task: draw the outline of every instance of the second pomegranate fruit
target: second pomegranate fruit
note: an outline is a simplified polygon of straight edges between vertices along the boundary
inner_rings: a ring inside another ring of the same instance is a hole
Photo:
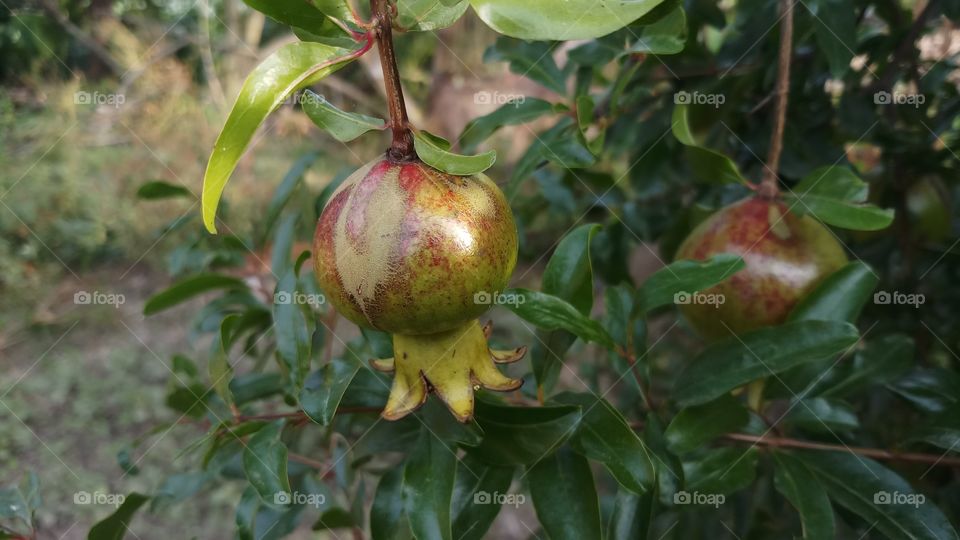
[[[680,305],[680,309],[693,326],[707,339],[716,339],[783,322],[797,302],[814,288],[821,280],[847,263],[845,252],[833,234],[821,223],[809,215],[800,216],[790,211],[783,202],[752,196],[717,211],[694,229],[677,251],[676,259],[704,260],[721,253],[729,253],[742,256],[746,267],[714,287],[688,298],[689,302]]]

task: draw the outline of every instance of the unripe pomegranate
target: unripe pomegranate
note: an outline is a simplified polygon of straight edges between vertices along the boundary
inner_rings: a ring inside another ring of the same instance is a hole
[[[517,234],[511,211],[502,191],[483,173],[467,177],[447,174],[418,161],[396,162],[385,155],[354,172],[332,196],[320,216],[314,239],[315,271],[320,285],[338,312],[358,325],[393,333],[395,359],[374,361],[374,368],[397,373],[383,416],[389,419],[401,418],[421,406],[432,388],[462,422],[472,418],[474,385],[503,391],[517,388],[521,382],[503,376],[492,362],[515,361],[523,356],[525,348],[508,351],[490,351],[487,346],[489,327],[481,328],[476,318],[489,308],[488,302],[477,301],[506,288],[517,260]]]
[[[799,300],[808,293],[824,278],[849,262],[841,245],[827,228],[811,216],[799,216],[789,211],[784,203],[759,197],[750,197],[719,210],[696,227],[680,246],[675,258],[702,260],[721,253],[731,253],[741,256],[745,262],[745,268],[679,307],[690,322],[705,337],[712,339],[729,336],[731,331],[738,334],[766,326],[782,323]],[[699,300],[714,298],[714,304]]]

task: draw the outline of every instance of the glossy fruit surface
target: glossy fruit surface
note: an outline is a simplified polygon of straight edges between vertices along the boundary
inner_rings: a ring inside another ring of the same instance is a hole
[[[703,260],[720,253],[731,253],[743,257],[746,267],[723,282],[699,294],[686,296],[679,307],[689,321],[705,338],[716,339],[783,322],[797,301],[813,289],[821,280],[847,263],[846,254],[834,235],[820,222],[809,216],[799,216],[788,211],[782,202],[750,197],[719,210],[696,227],[678,249],[676,259]]]
[[[398,163],[382,157],[357,170],[335,192],[320,216],[314,240],[315,270],[320,285],[340,313],[358,325],[394,333],[412,335],[436,333],[456,329],[473,320],[491,306],[480,300],[505,289],[515,265],[517,254],[517,232],[510,208],[501,190],[484,174],[463,177],[443,173],[418,161]]]

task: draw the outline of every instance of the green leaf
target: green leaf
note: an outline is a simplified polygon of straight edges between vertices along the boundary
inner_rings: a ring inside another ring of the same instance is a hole
[[[289,500],[291,488],[287,472],[287,449],[280,439],[280,434],[285,423],[281,420],[269,424],[258,431],[248,441],[244,449],[242,458],[244,471],[249,482],[256,490],[262,502],[274,506],[285,505],[284,500]]]
[[[520,2],[513,0],[469,0],[479,17],[489,26],[499,33],[519,39],[562,41],[596,38],[610,33],[623,27],[642,16],[659,4],[663,0],[639,0],[627,2],[608,2],[598,3],[591,0],[566,0],[560,3],[553,0],[531,0]]]
[[[789,320],[827,320],[855,322],[864,305],[869,301],[879,279],[875,272],[863,262],[856,261],[848,264],[827,277],[812,291],[799,302],[790,313]]]
[[[235,289],[246,288],[245,283],[240,279],[235,277],[217,274],[201,274],[187,278],[176,283],[167,289],[149,298],[144,305],[143,314],[149,316],[179,304],[205,292],[218,289]]]
[[[685,104],[675,104],[672,119],[672,131],[677,140],[687,147],[688,161],[693,172],[705,182],[720,184],[732,183],[747,184],[734,161],[719,152],[705,148],[696,141],[689,126],[689,107]]]
[[[318,31],[324,27],[328,17],[304,0],[243,0],[247,5],[256,10],[283,24],[313,32]]]
[[[881,385],[894,380],[907,371],[913,365],[915,351],[913,339],[901,334],[891,334],[875,340],[868,341],[863,349],[857,352],[852,361],[839,364],[833,369],[840,373],[830,385],[817,394],[825,397],[836,396],[844,396],[875,385]]]
[[[513,501],[515,505],[522,503],[522,494],[507,494],[514,475],[514,468],[491,466],[467,454],[458,464],[454,488],[452,507],[454,516],[453,527],[453,537],[459,540],[481,540],[498,514],[501,508],[501,501]]]
[[[299,212],[294,212],[284,216],[276,230],[272,247],[271,258],[271,271],[274,276],[282,276],[293,267],[290,256],[294,243],[297,223],[299,218]]]
[[[857,39],[857,25],[856,14],[844,0],[812,0],[808,7],[813,17],[814,34],[820,50],[826,58],[830,67],[830,72],[834,78],[841,78],[850,70],[850,62],[858,48]]]
[[[868,185],[849,169],[837,165],[818,168],[801,180],[790,193],[784,195],[784,200],[789,204],[792,212],[802,215],[808,213],[827,224],[846,229],[870,231],[884,229],[893,221],[894,213],[893,209],[882,209],[870,204],[865,204],[868,190]]]
[[[792,406],[791,410],[783,420],[786,424],[799,427],[811,432],[817,432],[832,435],[839,431],[849,431],[859,428],[859,420],[854,410],[847,404],[841,401],[819,397],[817,398],[807,398]]]
[[[215,218],[221,195],[230,176],[259,126],[269,114],[280,106],[286,98],[298,90],[315,83],[357,57],[364,49],[350,49],[318,43],[298,42],[283,46],[253,70],[247,78],[216,142],[204,176],[202,198],[203,221],[209,232],[216,233]]]
[[[561,95],[566,94],[566,77],[556,64],[552,55],[553,45],[549,43],[543,43],[522,41],[505,37],[499,37],[494,44],[485,51],[483,61],[488,62],[505,61],[509,63],[510,71],[514,73],[530,79]]]
[[[566,392],[556,396],[555,400],[561,403],[581,406],[583,413],[580,428],[571,440],[571,447],[591,460],[603,463],[621,486],[637,494],[643,494],[650,491],[655,481],[655,476],[651,453],[620,413],[606,401],[592,394]]]
[[[331,423],[344,394],[361,366],[353,357],[347,358],[335,358],[330,363],[325,365],[308,380],[300,395],[300,403],[303,410],[313,421],[325,426]]]
[[[584,224],[574,229],[562,238],[547,264],[542,277],[541,288],[542,292],[555,296],[568,302],[582,314],[588,316],[593,305],[593,275],[590,254],[590,242],[602,226],[596,224]]]
[[[431,434],[452,446],[456,445],[471,446],[477,446],[482,440],[484,435],[483,431],[475,421],[464,423],[459,422],[450,414],[449,410],[437,400],[429,400],[417,412],[420,419],[420,423],[430,427]]]
[[[898,475],[871,459],[846,452],[805,451],[790,453],[804,463],[820,480],[833,501],[865,519],[870,526],[891,539],[919,540],[934,539],[958,539],[957,533],[943,513],[922,495],[914,491],[912,487]]]
[[[274,316],[277,353],[289,372],[289,375],[294,387],[294,395],[298,395],[303,387],[305,380],[310,368],[311,358],[311,338],[307,320],[305,316],[301,305],[297,301],[300,295],[297,289],[297,277],[292,267],[283,276],[277,285],[273,312]]]
[[[281,212],[293,195],[296,189],[301,183],[308,168],[315,162],[319,155],[317,152],[310,152],[297,159],[287,172],[280,184],[274,192],[268,205],[262,227],[261,245],[265,242]]]
[[[819,220],[829,225],[850,230],[867,231],[885,230],[893,221],[895,213],[893,209],[884,209],[871,205],[860,205],[810,194],[799,197],[788,194],[783,197],[790,206],[790,210],[802,214],[809,212]]]
[[[687,39],[687,26],[686,15],[679,1],[665,1],[631,25],[629,29],[629,35],[635,39],[624,54],[655,54],[659,55],[679,53],[683,50]]]
[[[469,6],[468,0],[461,0],[454,2],[446,2],[435,0],[397,0],[398,15],[395,23],[406,31],[432,31],[442,29],[453,25],[465,12]]]
[[[889,389],[921,410],[927,412],[940,413],[954,405],[960,398],[960,376],[955,371],[948,369],[935,367],[933,368],[916,368],[901,378],[887,385]]]
[[[590,242],[601,226],[594,224],[586,224],[578,227],[562,238],[547,264],[543,274],[541,287],[543,292],[556,296],[571,303],[582,314],[588,317],[593,304],[593,280],[592,263],[590,257]],[[540,388],[550,389],[560,370],[563,356],[575,340],[574,336],[565,331],[538,331],[536,340],[531,351],[531,360],[535,377]]]
[[[189,197],[193,195],[191,191],[184,186],[170,183],[160,180],[155,180],[142,184],[137,190],[136,195],[138,198],[146,200],[154,200],[181,197]]]
[[[409,455],[404,469],[403,494],[405,511],[410,523],[414,536],[419,540],[452,540],[451,505],[457,462],[456,453],[427,429],[422,429],[416,445]]]
[[[651,492],[643,495],[638,495],[623,489],[618,489],[616,496],[613,511],[609,521],[606,538],[610,540],[647,540],[654,517],[654,510],[656,498],[656,494]]]
[[[557,112],[559,107],[547,101],[531,97],[524,98],[508,102],[490,114],[473,119],[465,127],[458,140],[464,149],[471,149],[488,138],[500,128],[509,125],[517,125],[529,122],[549,113]]]
[[[685,454],[701,448],[714,439],[726,433],[738,431],[749,422],[749,413],[740,401],[727,393],[711,402],[683,409],[672,420],[665,433],[665,439],[670,450],[677,454]]]
[[[478,155],[470,156],[459,155],[448,151],[449,143],[445,141],[446,145],[438,144],[439,137],[424,131],[413,132],[416,152],[420,159],[425,163],[435,168],[450,174],[466,176],[483,172],[494,164],[496,160],[496,152],[492,150]]]
[[[351,11],[347,0],[308,0],[315,8],[326,15],[333,17],[345,22],[353,20]]]
[[[674,303],[678,294],[691,294],[706,289],[723,281],[744,268],[745,264],[741,257],[731,254],[718,254],[705,261],[680,260],[674,262],[658,271],[648,278],[638,290],[635,304],[640,311],[645,314],[656,308]]]
[[[609,348],[614,347],[613,340],[602,326],[597,322],[581,314],[574,306],[559,298],[548,294],[522,289],[508,289],[504,294],[516,300],[505,305],[512,311],[522,318],[545,330],[565,330],[574,334],[588,342],[593,341]]]
[[[499,405],[481,399],[476,402],[475,417],[485,434],[482,442],[478,446],[466,449],[467,453],[489,464],[499,466],[532,464],[557,448],[573,435],[581,419],[581,411],[579,407],[564,406],[532,407],[514,407]]]
[[[566,169],[576,169],[590,166],[596,162],[596,158],[590,150],[584,146],[576,132],[576,128],[573,118],[562,116],[558,123],[551,128],[537,135],[534,141],[516,164],[505,192],[509,200],[514,196],[522,181],[528,177],[545,161],[550,161]]]
[[[869,185],[865,182],[852,170],[845,166],[832,165],[817,168],[803,178],[791,191],[802,197],[808,194],[818,195],[832,199],[836,199],[854,203],[862,203],[867,201]]]
[[[348,142],[371,130],[382,130],[385,126],[384,120],[362,114],[343,111],[329,103],[324,96],[316,94],[310,90],[306,90],[301,101],[303,109],[316,125],[327,132],[340,142]]]
[[[404,467],[395,467],[388,470],[381,478],[374,497],[370,512],[371,539],[376,540],[392,540],[405,537],[400,526],[403,515],[403,487]]]
[[[960,452],[960,405],[955,404],[943,412],[932,417],[910,436],[910,441],[921,441],[936,446],[949,452]]]
[[[744,449],[730,447],[712,450],[696,461],[684,462],[683,467],[685,481],[684,488],[689,493],[696,493],[717,496],[730,494],[745,488],[753,482],[755,477],[758,458],[758,450],[754,447]],[[679,499],[674,499],[682,501],[684,497],[678,492]],[[718,503],[723,504],[723,499],[715,499]]]
[[[674,384],[674,397],[681,406],[697,405],[719,397],[725,393],[751,381],[775,374],[802,363],[822,359],[842,352],[857,342],[859,335],[855,326],[845,322],[823,321],[793,321],[777,327],[759,329],[739,337],[735,336],[709,347],[696,357],[680,374]]]
[[[592,472],[587,459],[563,447],[558,451],[544,458],[528,469],[527,477],[534,506],[539,520],[547,534],[552,540],[566,540],[598,539],[602,537],[602,532],[598,498]]]
[[[124,501],[114,513],[99,522],[92,527],[87,536],[88,540],[120,540],[124,538],[129,529],[129,524],[136,513],[151,497],[134,492],[126,496]]]
[[[782,494],[799,513],[802,526],[803,538],[813,540],[835,537],[834,514],[827,494],[820,482],[802,462],[782,452],[774,452],[773,456],[776,463],[774,482],[777,491]]]

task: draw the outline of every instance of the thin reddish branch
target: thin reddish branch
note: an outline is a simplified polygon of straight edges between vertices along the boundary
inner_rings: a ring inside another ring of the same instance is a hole
[[[843,445],[826,444],[781,437],[767,437],[738,433],[728,433],[722,437],[729,440],[781,448],[791,448],[828,451],[849,452],[859,455],[880,460],[912,462],[955,467],[960,467],[960,458],[950,457],[943,455],[909,452],[897,452],[883,449],[863,447],[854,447]]]
[[[776,104],[773,127],[765,173],[758,189],[758,193],[763,197],[771,199],[779,196],[779,188],[777,184],[777,175],[782,151],[788,101],[793,33],[793,0],[780,0],[781,18],[780,43],[778,62],[778,70],[776,84]]]
[[[409,128],[409,122],[403,96],[392,36],[392,19],[394,11],[391,7],[389,0],[371,0],[371,9],[374,27],[370,32],[376,37],[383,75],[393,140],[387,154],[390,159],[397,162],[406,162],[416,159],[413,136]]]

